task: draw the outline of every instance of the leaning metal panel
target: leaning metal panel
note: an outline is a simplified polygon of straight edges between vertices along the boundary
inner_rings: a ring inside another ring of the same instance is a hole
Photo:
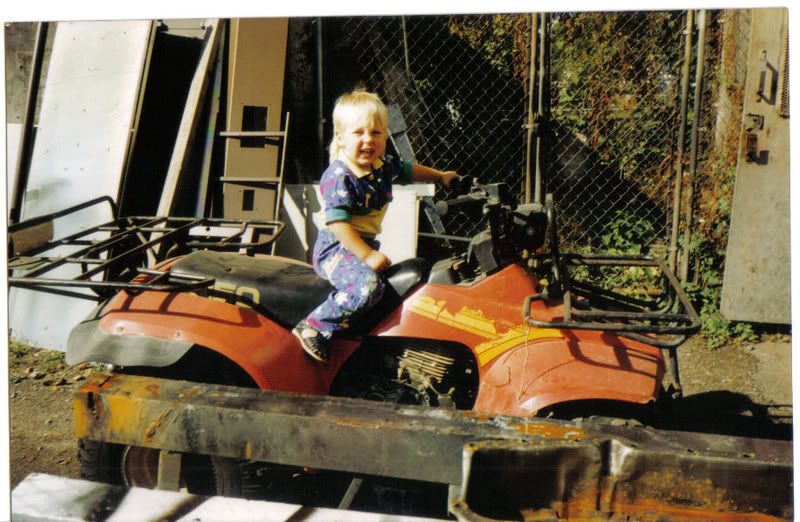
[[[91,21],[61,22],[57,24],[41,105],[22,213],[24,219],[40,216],[97,196],[117,197],[132,127],[152,21]],[[13,337],[40,346],[62,350],[70,327],[88,314],[93,304],[62,297],[47,296],[30,290],[15,288],[9,294],[9,321]],[[96,207],[55,222],[55,235],[63,235],[109,218],[106,208]],[[59,271],[65,277],[75,273],[69,266]]]
[[[738,159],[720,309],[725,317],[733,320],[785,324],[791,324],[790,180],[789,120],[780,113],[780,87],[788,76],[788,64],[785,59],[788,30],[788,10],[784,8],[752,10],[753,29],[748,60],[748,70],[753,72],[748,76],[744,97],[743,133]]]

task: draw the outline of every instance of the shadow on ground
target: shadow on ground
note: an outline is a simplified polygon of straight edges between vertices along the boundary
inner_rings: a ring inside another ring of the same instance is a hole
[[[791,405],[761,404],[755,402],[745,394],[724,390],[715,390],[691,395],[678,400],[671,406],[671,412],[667,415],[665,428],[669,429],[736,436],[788,440],[792,440],[792,428]]]

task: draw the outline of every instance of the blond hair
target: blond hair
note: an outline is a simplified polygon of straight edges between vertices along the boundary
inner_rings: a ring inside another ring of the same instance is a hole
[[[363,89],[356,89],[339,97],[335,104],[332,117],[333,121],[333,136],[329,150],[330,164],[337,159],[341,148],[337,142],[337,138],[347,125],[372,120],[386,132],[388,132],[388,109],[379,96]]]

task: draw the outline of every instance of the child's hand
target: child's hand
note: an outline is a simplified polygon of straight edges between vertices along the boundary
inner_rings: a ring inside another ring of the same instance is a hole
[[[376,250],[372,250],[363,261],[376,272],[380,272],[387,268],[392,264],[388,257]]]
[[[442,173],[440,181],[444,186],[449,187],[452,180],[460,177],[456,171],[446,171]]]

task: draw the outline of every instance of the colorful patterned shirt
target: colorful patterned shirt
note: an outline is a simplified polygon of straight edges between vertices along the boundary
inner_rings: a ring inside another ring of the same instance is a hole
[[[323,174],[320,181],[320,190],[324,204],[326,224],[338,221],[349,222],[362,237],[373,238],[381,231],[383,217],[392,198],[392,185],[394,181],[403,184],[411,183],[411,164],[391,155],[387,154],[383,160],[377,160],[371,172],[362,176],[355,174],[344,161],[336,160],[330,164]]]

